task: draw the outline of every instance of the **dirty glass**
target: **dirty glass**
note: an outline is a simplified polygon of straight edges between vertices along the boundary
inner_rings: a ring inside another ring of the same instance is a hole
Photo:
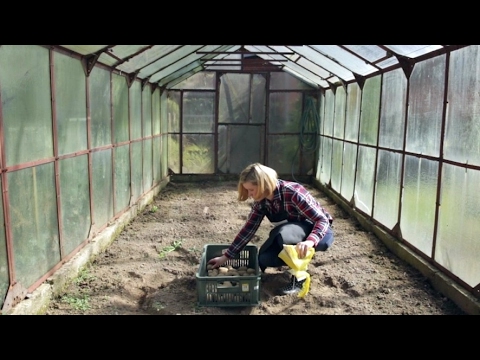
[[[214,135],[200,134],[192,134],[188,135],[183,135],[182,150],[182,174],[213,174],[215,171],[214,161],[215,157],[214,140]]]
[[[251,116],[250,123],[255,124],[265,124],[266,106],[266,80],[263,74],[253,74],[252,77],[251,95],[250,99],[251,109]]]
[[[101,68],[95,67],[92,71],[89,77],[89,90],[91,126],[91,144],[92,148],[98,147],[111,144],[111,102],[110,98],[111,94],[110,77],[110,72]]]
[[[0,50],[0,88],[1,92],[4,141],[6,162],[5,166],[10,166],[29,161],[46,158],[53,156],[53,134],[49,66],[49,50],[44,48],[28,45],[1,45]]]
[[[374,218],[387,227],[387,228],[392,229],[398,223],[398,212],[399,206],[402,159],[402,155],[401,154],[379,149],[378,155],[377,174],[374,205]]]
[[[129,92],[130,96],[130,139],[134,140],[138,139],[142,137],[142,108],[141,87],[141,83],[138,81],[134,81],[130,88]]]
[[[152,186],[153,176],[152,161],[153,157],[152,152],[152,138],[143,140],[143,191],[145,192],[149,190]]]
[[[299,174],[299,160],[297,156],[297,152],[299,148],[299,139],[298,135],[270,135],[267,139],[268,143],[267,152],[267,164],[276,170],[278,174]]]
[[[360,116],[361,90],[357,83],[353,83],[348,85],[347,97],[346,104],[347,110],[346,114],[345,137],[346,140],[352,141],[357,143],[358,141],[359,120]]]
[[[220,172],[230,174],[239,174],[245,167],[251,163],[257,162],[264,163],[264,126],[238,125],[219,125],[218,130],[218,167]]]
[[[432,257],[433,239],[437,192],[438,170],[438,162],[406,155],[405,160],[404,178],[402,200],[402,206],[400,222],[402,237],[409,243],[429,257]]]
[[[214,72],[203,71],[195,74],[189,77],[178,84],[172,87],[172,89],[185,89],[183,90],[193,89],[214,90],[216,87],[216,73]]]
[[[130,145],[126,145],[120,146],[114,148],[114,167],[115,171],[114,174],[115,196],[115,214],[116,214],[128,207],[130,203],[131,194],[130,179],[130,152],[129,154]]]
[[[92,153],[92,173],[93,207],[93,231],[96,232],[105,225],[114,216],[113,207],[113,197],[114,193],[112,169],[112,149],[105,149],[107,150],[96,151]]]
[[[329,136],[333,136],[334,115],[335,105],[335,96],[332,90],[330,89],[325,92],[324,110],[324,114],[322,123],[320,129],[321,134]]]
[[[208,92],[204,91],[200,92],[186,91],[183,93],[182,122],[183,127],[182,129],[184,133],[214,133],[215,115],[215,92]]]
[[[175,173],[179,174],[180,172],[180,137],[181,136],[172,134],[168,136],[168,158],[167,156],[168,164],[168,168]]]
[[[299,133],[301,128],[302,108],[303,94],[300,92],[275,92],[270,93],[269,112],[269,133]]]
[[[143,123],[142,127],[143,133],[143,137],[148,137],[152,135],[152,94],[150,86],[145,86],[142,92],[142,119]]]
[[[444,163],[442,170],[441,199],[439,218],[439,225],[434,256],[434,260],[472,287],[476,287],[480,282],[480,262],[478,256],[480,249],[479,235],[480,229],[480,206],[480,192],[478,191],[480,182],[480,171],[471,170]]]
[[[219,108],[218,123],[249,123],[250,117],[251,83],[251,76],[248,74],[235,74],[229,73],[222,76],[221,75],[219,89]]]
[[[54,69],[56,116],[58,136],[58,155],[64,155],[87,149],[87,138],[86,87],[85,74],[80,60],[59,53],[55,53],[54,58]]]
[[[161,141],[162,137],[154,137],[152,140],[152,173],[154,183],[156,183],[162,180],[161,167],[162,162],[161,155],[161,148],[162,144]]]
[[[352,200],[356,168],[357,144],[344,143],[344,150],[343,159],[342,174],[341,191],[341,195],[348,201]]]
[[[343,151],[343,142],[333,138],[332,146],[333,144],[332,151],[332,157],[331,180],[331,186],[336,192],[340,192],[341,183],[342,177],[342,173]]]
[[[407,80],[402,69],[397,69],[384,74],[382,85],[381,111],[380,116],[379,146],[394,149],[402,150],[403,148],[405,121]]]
[[[332,138],[321,137],[321,143],[320,141],[321,151],[321,164],[319,172],[319,180],[323,185],[328,185],[330,181],[331,171],[332,146]]]
[[[143,174],[142,167],[143,159],[142,142],[138,141],[131,144],[131,166],[132,200],[131,198],[133,204],[139,199],[143,192]]]
[[[346,99],[346,95],[345,91],[343,87],[337,87],[335,95],[335,101],[334,124],[334,129],[333,133],[336,138],[340,139],[344,139],[345,125]]]
[[[4,221],[0,221],[0,274],[0,309],[3,305],[3,299],[5,299],[9,286],[9,278],[8,259],[7,254],[6,235],[5,230]],[[0,219],[4,219],[3,202],[3,197],[0,197]],[[0,177],[0,188],[3,188],[2,184],[2,180]]]
[[[24,288],[28,288],[61,261],[60,255],[58,225],[54,164],[48,163],[16,171],[7,172],[8,189],[10,204],[10,222],[12,226],[13,259],[15,272],[15,280]]]
[[[180,133],[180,92],[176,91],[168,91],[168,100],[167,104],[168,118],[167,116],[168,122],[168,133]]]
[[[295,77],[288,73],[284,72],[270,72],[270,90],[310,90],[313,88],[304,82]]]
[[[160,89],[156,88],[153,93],[152,98],[152,135],[156,135],[160,134],[161,130],[161,108],[160,93]]]
[[[451,160],[472,165],[480,165],[480,75],[480,45],[473,45],[453,52],[450,57],[450,62],[448,88],[448,102],[446,122],[446,129],[444,147],[444,155],[445,159]]]
[[[409,80],[409,100],[406,136],[406,151],[433,156],[440,156],[440,148],[442,119],[444,100],[446,56],[444,55],[417,64],[414,68],[411,76]]]
[[[368,215],[372,215],[372,208],[373,190],[375,170],[375,163],[376,149],[363,146],[359,146],[358,154],[357,169],[354,196],[354,206],[364,212]]]
[[[361,144],[377,145],[377,136],[379,115],[380,97],[381,76],[376,76],[375,77],[367,79],[364,86],[361,107],[360,129],[359,138]]]
[[[64,255],[68,255],[88,237],[91,222],[90,207],[89,181],[88,160],[88,155],[84,155],[65,159],[59,161],[61,204],[60,202],[62,221],[62,231]]]
[[[114,143],[122,143],[129,140],[129,105],[128,96],[129,91],[125,77],[116,74],[112,74],[113,89],[113,93],[112,97],[113,105]]]

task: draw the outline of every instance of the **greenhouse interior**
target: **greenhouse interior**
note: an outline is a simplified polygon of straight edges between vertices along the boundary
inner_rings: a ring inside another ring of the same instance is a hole
[[[248,163],[259,162],[275,169],[281,177],[298,179],[322,190],[364,226],[384,241],[399,257],[415,266],[443,293],[469,314],[480,314],[480,221],[480,45],[0,45],[0,185],[2,192],[0,247],[0,289],[2,314],[7,314],[49,285],[48,278],[61,271],[88,246],[98,246],[89,252],[100,253],[115,237],[119,231],[171,181],[235,180]],[[78,265],[71,270],[71,277],[82,266]]]

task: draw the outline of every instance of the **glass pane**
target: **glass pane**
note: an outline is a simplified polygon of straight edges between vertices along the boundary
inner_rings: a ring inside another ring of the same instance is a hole
[[[3,305],[3,299],[5,299],[9,286],[9,275],[7,251],[6,238],[5,230],[4,221],[0,221],[0,264],[4,264],[0,268],[0,307],[4,306]],[[0,197],[0,219],[4,219],[3,202],[3,197]],[[4,189],[3,188],[1,177],[0,179],[0,188]]]
[[[341,195],[348,201],[352,200],[353,194],[356,167],[357,145],[348,143],[345,143],[344,146],[343,167],[342,172]]]
[[[360,115],[361,93],[360,87],[356,83],[348,85],[347,102],[346,124],[345,127],[345,139],[351,141],[358,142],[359,121]]]
[[[90,101],[91,121],[91,135],[92,133],[91,146],[94,148],[109,144],[112,142],[111,135],[111,102],[110,98],[111,94],[110,81],[110,73],[103,69],[96,67],[92,71],[89,78]]]
[[[442,170],[442,176],[441,203],[439,215],[439,226],[434,258],[441,265],[474,288],[480,283],[480,263],[479,259],[480,249],[479,232],[480,234],[480,206],[480,193],[479,189],[480,179],[480,171],[471,170],[444,164]]]
[[[213,91],[216,87],[216,73],[212,72],[202,71],[204,72],[199,72],[195,74],[184,80],[172,88],[175,89],[202,89],[207,90],[212,89]]]
[[[299,145],[299,139],[297,135],[292,136],[290,135],[286,135],[278,136],[272,135],[268,137],[268,157],[267,164],[276,170],[278,174],[298,174],[298,165],[293,169],[295,163],[299,164],[296,160],[296,156]]]
[[[180,172],[180,136],[178,135],[169,135],[168,138],[168,168],[175,173],[179,174]]]
[[[49,50],[43,47],[27,45],[1,45],[0,50],[0,88],[1,92],[3,124],[3,137],[5,148],[6,166],[12,166],[23,162],[32,161],[53,156],[53,140],[52,117],[49,68]]]
[[[323,126],[321,126],[321,133],[328,136],[333,136],[333,132],[335,104],[335,96],[332,90],[328,89],[325,93],[324,115],[323,120]]]
[[[55,53],[54,66],[56,110],[58,137],[58,155],[68,154],[87,149],[86,96],[86,88],[85,75],[81,61],[66,55],[59,53]]]
[[[332,159],[331,178],[331,186],[335,191],[340,192],[341,182],[342,168],[343,146],[343,141],[339,141],[334,139],[332,145],[333,143],[332,155],[333,155]]]
[[[157,88],[154,92],[152,96],[152,133],[153,135],[157,135],[161,133],[161,120],[162,122],[161,115],[162,115],[161,110],[160,89]]]
[[[446,55],[444,55],[418,63],[415,67],[410,78],[409,100],[408,115],[406,138],[406,151],[433,156],[439,156],[440,152],[440,148],[442,117],[444,99]]]
[[[266,80],[264,76],[260,74],[258,75],[254,74],[252,77],[252,90],[250,102],[251,104],[251,123],[258,124],[265,124],[266,108]]]
[[[68,255],[88,237],[91,222],[90,209],[88,158],[87,154],[75,157],[64,159],[59,162],[60,178],[61,205],[63,245],[64,254]]]
[[[387,228],[392,229],[398,223],[398,213],[399,205],[402,158],[401,154],[391,152],[382,150],[379,150],[379,157],[377,175],[377,180],[375,194],[375,199],[374,218],[387,227]]]
[[[284,72],[270,72],[270,89],[273,90],[311,90],[312,87],[301,81],[288,73]]]
[[[338,87],[335,94],[335,101],[334,124],[334,136],[337,138],[342,139],[344,138],[345,124],[346,97],[345,91],[343,87]]]
[[[438,172],[438,162],[414,157],[412,156],[406,156],[405,163],[404,186],[402,198],[402,207],[400,224],[403,238],[418,249],[428,256],[432,256],[433,238],[436,205]]]
[[[146,139],[143,143],[143,188],[145,193],[148,190],[152,187],[153,176],[152,169],[152,139]]]
[[[251,76],[248,74],[230,74],[223,74],[220,79],[219,96],[219,110],[218,123],[249,123],[250,117],[250,84]]]
[[[114,161],[115,171],[114,175],[115,187],[115,214],[116,214],[128,207],[130,203],[131,192],[130,181],[130,156],[129,152],[130,146],[128,145],[124,145],[114,148]]]
[[[131,166],[132,172],[131,170],[132,184],[132,196],[131,203],[135,203],[143,193],[143,181],[142,160],[143,156],[142,155],[142,142],[135,142],[131,144]]]
[[[155,184],[161,180],[162,180],[161,166],[162,162],[161,154],[162,148],[161,137],[155,137],[154,139],[153,137],[152,150],[152,156],[153,166],[152,164],[153,180]]]
[[[298,92],[284,92],[280,93],[270,93],[269,133],[299,133],[301,128],[302,109],[302,93]]]
[[[354,206],[369,215],[371,215],[372,205],[373,191],[375,168],[375,157],[376,153],[375,149],[361,146],[359,148],[357,167],[357,172],[354,195]]]
[[[183,138],[182,150],[183,162],[182,173],[185,174],[191,173],[192,174],[211,174],[215,172],[214,161],[215,156],[214,147],[214,135],[184,135]]]
[[[215,92],[186,92],[183,93],[183,133],[194,132],[200,132],[213,133],[214,131],[215,115]]]
[[[332,147],[332,139],[323,137],[322,136],[320,145],[321,147],[321,162],[320,160],[321,167],[319,173],[319,180],[322,184],[326,185],[330,183],[331,169]]]
[[[113,116],[114,124],[115,140],[114,138],[115,143],[121,143],[129,140],[129,119],[128,96],[128,88],[127,83],[125,77],[116,74],[112,74],[113,86]]]
[[[12,238],[16,281],[24,288],[28,288],[61,261],[60,256],[55,180],[54,163],[46,164],[7,173],[9,198],[10,202],[10,222],[12,226]]]
[[[360,142],[364,144],[377,145],[377,137],[380,101],[380,86],[381,80],[380,76],[375,76],[375,77],[367,79],[364,87],[361,108],[360,131]]]
[[[139,81],[135,81],[130,88],[130,118],[131,130],[130,139],[133,140],[138,139],[142,137],[142,107],[141,88],[141,84]]]
[[[176,133],[180,132],[180,92],[168,91],[168,103],[167,107],[168,115],[168,132],[172,133]]]
[[[263,163],[264,155],[264,127],[254,126],[220,125],[218,128],[218,169],[223,173],[239,174],[245,167],[252,163],[257,162]]]
[[[107,224],[110,219],[114,216],[113,209],[113,190],[112,163],[112,152],[111,148],[106,150],[98,151],[92,153],[92,168],[93,172],[92,176],[93,198],[93,231],[96,232],[101,228]]]
[[[397,69],[384,74],[382,89],[382,103],[380,119],[380,123],[379,146],[395,149],[403,149],[404,132],[405,124],[405,110],[407,83],[406,78],[402,69]]]
[[[143,137],[148,137],[152,135],[152,95],[150,86],[145,86],[142,92],[142,117],[143,123],[142,127],[143,133]]]

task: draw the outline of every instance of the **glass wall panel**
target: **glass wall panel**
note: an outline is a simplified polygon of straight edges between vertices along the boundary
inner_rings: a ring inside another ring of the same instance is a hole
[[[257,162],[264,163],[264,127],[260,126],[220,125],[218,128],[218,164],[219,170],[223,173],[229,173],[238,174],[247,166],[252,163]]]
[[[363,211],[368,215],[372,215],[372,205],[374,182],[376,149],[363,146],[359,146],[358,152],[357,172],[354,195],[355,207]]]
[[[152,135],[152,94],[150,86],[145,86],[142,92],[141,103],[142,101],[142,116],[143,126],[142,124],[143,137],[148,137]]]
[[[345,135],[345,139],[351,141],[358,142],[359,121],[360,115],[361,95],[361,91],[359,86],[355,83],[348,85],[348,90],[346,104],[347,109],[346,116]]]
[[[91,223],[89,186],[88,155],[84,155],[75,157],[64,159],[59,162],[60,176],[61,210],[62,222],[62,231],[64,250],[64,254],[68,255],[88,237]]]
[[[301,81],[297,78],[288,73],[284,72],[271,72],[270,77],[270,90],[307,90],[313,88]]]
[[[195,74],[182,81],[178,84],[173,87],[173,89],[202,89],[206,90],[211,89],[215,89],[216,85],[215,80],[216,82],[216,72],[211,72],[203,71]]]
[[[299,133],[301,128],[301,122],[303,106],[303,94],[299,92],[284,92],[280,93],[270,93],[269,114],[269,133]]]
[[[321,164],[321,168],[319,180],[322,184],[326,185],[330,184],[331,169],[332,157],[332,139],[323,137],[322,136],[320,145],[321,147],[321,153],[322,159]]]
[[[214,133],[215,117],[215,92],[186,92],[183,93],[183,117],[182,115],[183,132],[187,133],[191,132],[195,133]]]
[[[111,124],[112,120],[111,115],[111,91],[110,72],[101,68],[94,67],[89,77],[90,114],[91,118],[91,144],[92,148],[98,147],[110,144],[112,143],[111,132]]]
[[[57,264],[60,260],[60,255],[55,180],[54,163],[46,164],[7,173],[8,189],[10,204],[10,222],[12,226],[13,259],[16,279],[23,288],[28,288]]]
[[[352,200],[354,186],[356,166],[357,149],[357,145],[348,143],[344,143],[343,168],[342,172],[341,195],[348,201]]]
[[[54,70],[56,115],[58,138],[58,155],[64,155],[87,149],[87,132],[86,89],[85,73],[81,61],[66,55],[55,53],[54,60]]]
[[[418,63],[414,68],[410,78],[409,101],[406,140],[406,151],[433,156],[440,156],[440,150],[442,117],[444,102],[445,76],[445,68],[446,64],[445,55],[434,58]]]
[[[403,71],[404,70],[400,68],[395,70],[385,73],[383,79],[382,88],[380,124],[379,145],[383,147],[402,150],[403,148],[405,121],[407,80]]]
[[[183,161],[182,173],[201,174],[211,174],[215,172],[214,161],[215,156],[214,145],[214,135],[209,135],[206,134],[202,135],[183,135],[182,151]]]
[[[176,133],[180,132],[180,92],[170,91],[168,93],[168,103],[167,107],[168,115],[168,133]]]
[[[222,75],[220,79],[219,96],[219,108],[218,123],[250,123],[250,116],[251,78],[250,74],[234,74],[230,73]]]
[[[444,163],[442,170],[442,177],[441,200],[439,216],[439,226],[434,258],[437,262],[472,287],[476,287],[480,282],[480,263],[479,259],[480,249],[480,239],[478,235],[480,231],[480,206],[480,193],[479,189],[480,179],[480,171],[468,170]]]
[[[375,196],[374,218],[387,227],[387,228],[392,229],[397,224],[400,199],[400,190],[401,176],[402,158],[401,154],[391,152],[383,150],[378,151],[379,160],[377,166],[377,174]]]
[[[6,166],[10,166],[29,161],[46,158],[53,156],[53,140],[49,61],[49,50],[40,46],[22,45],[1,45],[0,50],[0,88],[1,92],[3,124]]]
[[[175,173],[180,173],[180,153],[181,155],[180,146],[180,136],[178,135],[169,135],[168,138],[168,168]]]
[[[334,138],[332,145],[333,145],[332,152],[332,156],[331,179],[331,186],[335,191],[340,192],[342,177],[341,179],[343,164],[342,165],[343,157],[343,141],[339,141]]]
[[[153,135],[157,135],[161,133],[161,121],[162,121],[161,117],[162,113],[161,112],[161,108],[160,89],[156,88],[152,96],[152,133]]]
[[[455,161],[472,165],[480,165],[480,75],[480,45],[472,45],[453,52],[450,57],[449,79],[448,86],[448,99],[446,131],[444,146],[444,158]]]
[[[143,193],[143,169],[142,171],[143,158],[142,153],[143,155],[142,142],[137,142],[131,143],[131,163],[132,197],[132,203],[135,203]]]
[[[267,165],[275,169],[278,174],[298,174],[298,164],[296,157],[297,150],[299,146],[299,138],[295,135],[283,135],[279,136],[271,135],[268,138],[268,154]]]
[[[138,81],[134,81],[131,86],[129,91],[130,97],[130,139],[133,140],[138,139],[142,137],[142,106],[141,87],[141,83]]]
[[[437,185],[438,173],[438,162],[419,158],[411,156],[406,156],[405,162],[404,185],[402,200],[402,207],[400,223],[402,236],[408,242],[428,256],[432,257],[434,224],[435,218]]]
[[[333,136],[333,132],[335,104],[335,96],[332,90],[328,89],[325,93],[325,105],[323,121],[322,134],[329,136]]]
[[[128,207],[130,203],[131,194],[130,177],[130,145],[122,145],[124,146],[114,147],[114,162],[115,170],[114,174],[115,196],[115,214]]]
[[[250,123],[255,124],[264,124],[266,115],[266,80],[264,74],[252,74],[251,96],[250,103],[251,103],[250,116]]]
[[[335,138],[344,139],[345,123],[346,99],[345,91],[343,87],[338,87],[336,91],[335,98],[334,126],[334,131],[333,133]]]
[[[359,140],[361,144],[377,145],[377,138],[379,115],[381,80],[381,76],[374,76],[376,77],[366,79],[362,94]]]
[[[113,196],[114,194],[112,168],[112,149],[105,149],[107,150],[97,151],[92,153],[92,176],[93,198],[93,231],[96,231],[106,225],[110,219],[114,216],[113,205]]]
[[[129,91],[125,77],[116,74],[112,74],[113,86],[113,110],[114,132],[115,136],[114,141],[116,143],[120,143],[125,142],[129,140],[129,109],[128,105],[129,101],[129,97],[128,93]]]
[[[161,141],[162,137],[155,137],[152,141],[152,160],[153,164],[152,167],[153,177],[153,181],[156,185],[161,179],[162,181],[161,165],[162,161],[161,156],[161,148],[162,144]]]
[[[4,221],[0,221],[0,306],[1,308],[9,287],[9,275],[8,262],[6,240],[6,235],[5,230]],[[3,197],[0,197],[0,219],[4,219],[3,202]],[[0,179],[0,188],[3,188],[1,177]]]
[[[145,192],[151,188],[153,183],[153,178],[152,161],[153,157],[152,152],[152,139],[146,139],[143,143],[143,191]]]

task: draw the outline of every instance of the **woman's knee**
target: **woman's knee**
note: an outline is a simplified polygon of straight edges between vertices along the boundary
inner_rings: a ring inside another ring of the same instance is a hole
[[[330,229],[329,229],[324,237],[317,245],[315,249],[315,251],[326,251],[330,248],[333,243],[334,239],[334,235],[332,230]]]

